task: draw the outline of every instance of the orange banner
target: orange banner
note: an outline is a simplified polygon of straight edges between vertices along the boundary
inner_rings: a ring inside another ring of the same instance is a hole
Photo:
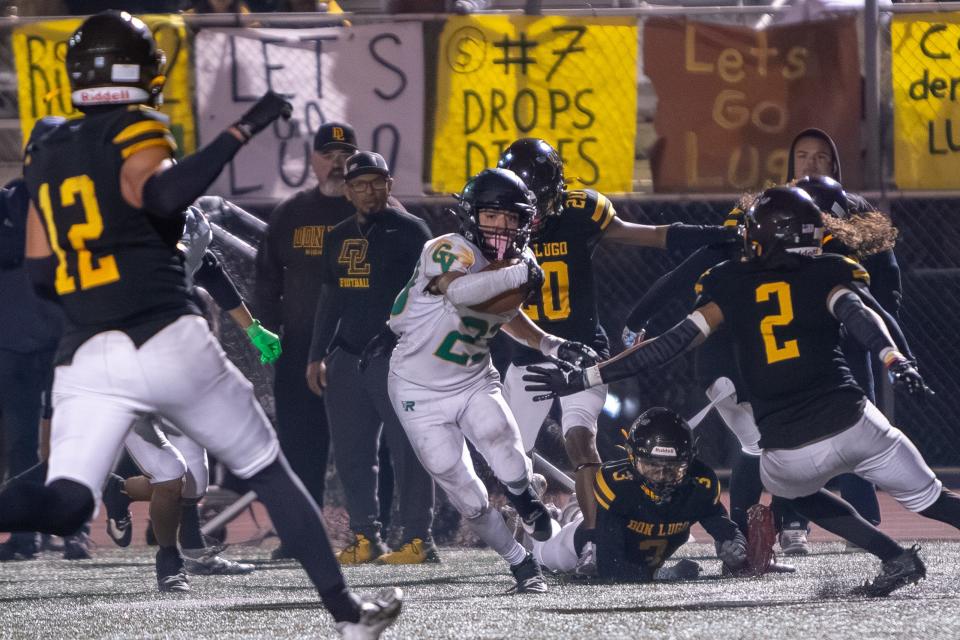
[[[809,127],[822,128],[838,143],[845,187],[856,190],[863,183],[860,156],[860,76],[855,18],[836,19],[768,28],[762,31],[674,19],[647,19],[644,31],[644,72],[651,78],[658,97],[655,126],[659,139],[652,153],[653,186],[657,192],[719,192],[753,190],[786,180],[788,148],[797,132]]]

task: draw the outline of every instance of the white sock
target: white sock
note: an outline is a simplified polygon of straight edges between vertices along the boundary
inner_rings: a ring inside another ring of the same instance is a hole
[[[489,509],[476,518],[467,519],[466,522],[477,536],[490,547],[503,557],[512,566],[518,564],[525,559],[527,552],[514,538],[511,532],[506,525],[501,514],[497,510]]]

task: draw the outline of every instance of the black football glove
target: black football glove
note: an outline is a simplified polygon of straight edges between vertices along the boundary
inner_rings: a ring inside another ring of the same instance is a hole
[[[927,395],[934,395],[933,390],[926,386],[922,377],[913,364],[907,360],[898,360],[887,366],[887,372],[891,382],[895,388],[899,388],[904,390],[910,395],[917,398],[923,398]]]
[[[544,280],[544,274],[542,269],[533,257],[525,254],[522,258],[523,263],[527,266],[527,281],[524,286],[527,288],[528,293],[524,304],[535,304],[539,302],[542,291],[542,287]]]
[[[292,104],[279,94],[269,90],[233,125],[244,137],[246,142],[279,118],[290,119],[292,112]]]
[[[398,341],[399,337],[391,330],[389,326],[386,326],[373,338],[366,345],[361,354],[358,364],[358,369],[361,373],[365,372],[372,360],[384,356],[389,357],[392,353]]]
[[[531,392],[547,392],[534,396],[534,401],[548,400],[557,397],[570,395],[583,391],[586,387],[583,370],[569,365],[562,361],[558,361],[558,367],[543,367],[534,365],[527,367],[527,374],[522,377],[523,381],[529,383],[525,386],[525,390]]]
[[[558,347],[556,358],[570,364],[577,368],[586,368],[595,365],[599,360],[598,354],[590,347],[578,342],[566,341]]]

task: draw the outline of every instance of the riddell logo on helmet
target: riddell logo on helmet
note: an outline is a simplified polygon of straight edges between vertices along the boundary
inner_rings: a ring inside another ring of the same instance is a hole
[[[100,87],[96,88],[75,90],[72,94],[73,103],[80,105],[115,104],[120,104],[138,102],[143,102],[149,99],[149,95],[145,90],[135,87]]]
[[[677,457],[677,453],[675,448],[669,447],[660,446],[656,446],[652,448],[651,453],[652,456]]]

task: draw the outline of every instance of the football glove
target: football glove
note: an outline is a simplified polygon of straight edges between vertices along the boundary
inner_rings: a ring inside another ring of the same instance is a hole
[[[887,372],[890,380],[894,387],[905,390],[908,394],[914,397],[922,398],[928,395],[934,395],[934,392],[925,384],[923,379],[914,365],[909,360],[903,359],[897,359],[887,366]]]
[[[534,396],[534,401],[543,401],[557,397],[570,395],[583,391],[586,387],[585,375],[583,369],[576,368],[560,360],[557,367],[543,367],[534,365],[527,367],[527,374],[522,377],[523,381],[529,383],[525,386],[525,390],[531,392],[546,392],[539,395]]]
[[[366,371],[372,359],[391,355],[399,339],[397,335],[393,333],[389,326],[385,326],[376,336],[369,341],[363,350],[358,363],[358,369],[362,374]]]
[[[252,324],[245,330],[253,345],[257,348],[261,355],[260,360],[262,364],[272,364],[279,358],[282,352],[280,340],[278,336],[263,327],[258,320],[254,320]]]
[[[637,332],[632,331],[628,326],[624,326],[621,337],[624,347],[629,348],[643,341],[645,336],[645,329],[641,329]]]
[[[598,354],[590,347],[578,342],[570,341],[566,341],[557,348],[556,358],[570,364],[577,368],[585,368],[595,365],[599,360]]]
[[[244,142],[248,141],[254,136],[279,118],[290,119],[292,112],[292,105],[279,94],[269,90],[233,125],[244,137]]]
[[[522,259],[528,268],[526,286],[533,292],[539,292],[544,282],[544,274],[542,269],[531,255],[524,255]]]
[[[743,566],[747,560],[747,542],[745,536],[738,530],[734,538],[722,541],[715,541],[717,555],[726,566],[735,570]]]

